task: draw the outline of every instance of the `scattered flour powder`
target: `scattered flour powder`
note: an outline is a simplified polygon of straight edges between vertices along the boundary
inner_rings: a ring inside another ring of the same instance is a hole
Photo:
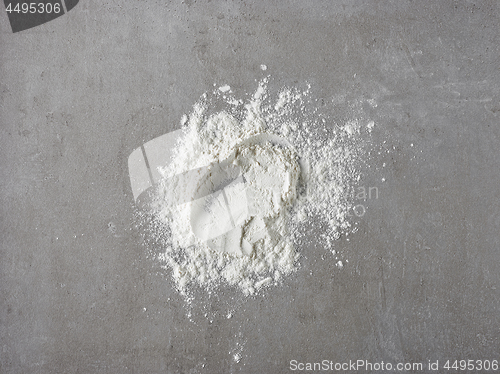
[[[357,120],[337,126],[306,110],[309,89],[283,88],[274,101],[267,92],[267,79],[259,83],[258,89],[247,103],[236,99],[227,85],[214,90],[213,95],[224,104],[222,110],[214,111],[211,99],[206,93],[194,107],[192,113],[183,119],[183,131],[173,155],[171,163],[159,170],[163,178],[158,187],[152,205],[154,221],[153,230],[162,237],[162,250],[155,253],[164,268],[170,270],[178,290],[185,295],[195,285],[210,291],[223,283],[239,287],[245,294],[253,294],[263,287],[280,283],[283,277],[298,269],[301,249],[300,244],[305,223],[321,221],[326,228],[322,237],[324,244],[333,252],[333,240],[350,227],[348,212],[351,207],[348,193],[358,177],[355,166],[359,155],[356,137],[361,128]]]

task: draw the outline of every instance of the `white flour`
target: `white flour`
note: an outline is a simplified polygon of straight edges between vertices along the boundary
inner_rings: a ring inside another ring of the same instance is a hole
[[[357,177],[354,165],[357,158],[355,136],[360,130],[360,126],[355,120],[326,134],[328,125],[321,121],[311,122],[304,113],[308,91],[302,92],[296,89],[283,89],[274,104],[267,95],[265,79],[246,106],[231,96],[230,87],[226,85],[213,92],[226,105],[225,109],[211,114],[210,101],[206,95],[195,105],[191,114],[183,119],[184,132],[176,148],[171,164],[160,169],[163,179],[159,186],[153,205],[157,233],[163,235],[164,249],[157,257],[166,269],[171,269],[174,281],[179,291],[185,294],[195,284],[210,291],[223,282],[239,287],[246,294],[252,294],[262,287],[279,283],[283,277],[297,269],[301,249],[298,245],[304,223],[319,220],[325,224],[324,244],[332,250],[332,241],[351,225],[346,217],[350,208],[349,189]]]

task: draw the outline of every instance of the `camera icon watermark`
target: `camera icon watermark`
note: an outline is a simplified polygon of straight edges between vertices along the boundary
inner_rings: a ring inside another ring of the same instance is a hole
[[[183,130],[176,130],[154,139],[146,143],[132,152],[128,160],[129,172],[132,191],[136,205],[141,208],[151,209],[155,202],[160,201],[161,208],[174,211],[180,209],[189,211],[189,220],[192,233],[211,248],[217,251],[241,255],[250,256],[253,250],[254,244],[270,234],[278,241],[282,234],[267,226],[274,211],[269,208],[279,206],[281,189],[299,177],[299,171],[283,170],[280,175],[270,174],[256,178],[252,171],[248,172],[236,162],[238,157],[244,158],[249,156],[235,149],[226,159],[192,169],[178,171],[175,175],[163,176],[159,169],[172,162],[173,151],[183,135]],[[238,147],[260,147],[268,144],[289,149],[293,146],[286,140],[274,134],[261,133],[252,136],[240,142]],[[254,161],[268,174],[275,159],[258,159]],[[242,238],[243,228],[251,219],[252,227],[246,231],[246,236]],[[284,186],[265,184],[272,179],[281,181]],[[265,188],[267,200],[258,192],[258,188]],[[306,160],[299,161],[301,170],[307,168]]]

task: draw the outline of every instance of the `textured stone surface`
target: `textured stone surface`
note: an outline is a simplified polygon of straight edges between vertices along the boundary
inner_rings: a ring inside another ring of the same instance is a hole
[[[5,373],[288,373],[290,360],[343,362],[362,358],[374,362],[423,362],[452,359],[500,359],[500,100],[500,2],[491,1],[294,1],[285,5],[277,1],[151,1],[101,2],[81,1],[69,14],[38,27],[12,35],[5,12],[0,15],[0,372]],[[314,94],[340,122],[354,115],[376,122],[372,138],[374,148],[393,152],[374,152],[364,172],[364,185],[378,187],[379,199],[369,199],[357,233],[339,240],[336,247],[348,261],[340,271],[335,259],[313,242],[303,248],[302,268],[281,287],[247,300],[230,291],[193,304],[191,319],[167,276],[158,274],[144,252],[134,225],[132,192],[128,181],[127,158],[134,148],[175,128],[201,94],[217,85],[229,84],[237,96],[249,95],[265,73],[272,76],[272,87],[310,83]],[[225,315],[233,307],[232,319]]]

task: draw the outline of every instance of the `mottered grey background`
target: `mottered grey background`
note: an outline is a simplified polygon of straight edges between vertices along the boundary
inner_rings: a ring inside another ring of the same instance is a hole
[[[0,369],[1,373],[289,373],[291,359],[300,362],[367,360],[374,362],[421,362],[463,359],[500,360],[500,4],[496,1],[295,1],[88,1],[81,1],[71,12],[43,25],[13,34],[4,11],[0,15]],[[286,86],[311,84],[311,94],[337,124],[356,117],[376,122],[361,167],[364,185],[378,187],[379,197],[365,201],[366,214],[357,220],[358,231],[334,243],[345,265],[342,270],[335,266],[338,261],[315,241],[315,227],[301,248],[301,268],[282,285],[246,299],[231,289],[210,297],[201,293],[189,308],[175,290],[167,274],[160,273],[142,244],[128,178],[127,157],[138,145],[174,129],[202,94],[217,85],[229,84],[237,97],[248,98],[266,74],[271,76],[270,91]]]

